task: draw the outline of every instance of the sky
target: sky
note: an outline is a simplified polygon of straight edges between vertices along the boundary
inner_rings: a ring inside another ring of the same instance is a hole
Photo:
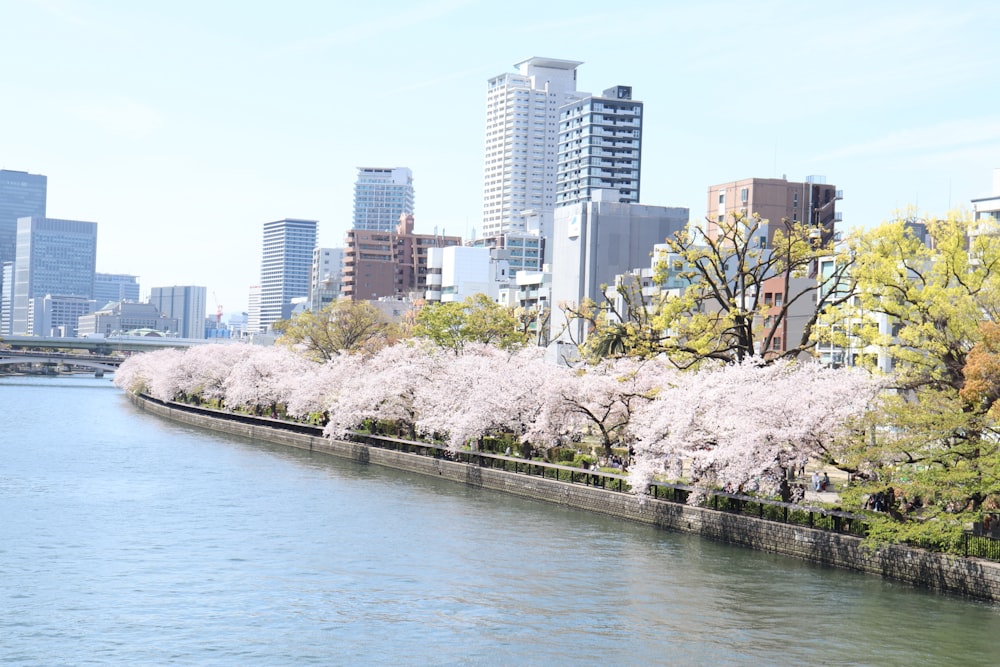
[[[1000,50],[995,48],[1000,2],[746,2],[643,0],[552,2],[453,0],[384,0],[362,3],[236,0],[137,2],[114,0],[0,0],[0,168],[48,175],[48,217],[98,222],[97,271],[139,275],[143,297],[152,286],[205,285],[212,314],[220,303],[227,315],[246,310],[249,286],[259,282],[263,223],[288,217],[319,220],[318,245],[340,247],[351,223],[353,186],[358,167],[410,167],[414,175],[416,232],[470,235],[481,225],[486,81],[532,55],[580,61],[577,89],[596,94],[614,85],[629,85],[644,104],[641,204],[689,207],[692,218],[704,218],[709,186],[745,178],[821,176],[844,191],[842,231],[878,224],[909,205],[934,216],[992,194],[994,169],[1000,166]]]

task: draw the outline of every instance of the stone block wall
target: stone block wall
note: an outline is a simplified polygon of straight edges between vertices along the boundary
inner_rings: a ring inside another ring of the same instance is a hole
[[[130,394],[132,402],[145,411],[182,423],[241,436],[254,440],[319,452],[363,463],[380,465],[528,498],[572,507],[688,533],[732,544],[795,557],[817,563],[881,576],[933,589],[990,601],[1000,601],[1000,563],[931,552],[897,545],[873,550],[864,547],[861,539],[854,536],[685,505],[598,488],[379,448],[214,417],[211,412],[177,408]]]

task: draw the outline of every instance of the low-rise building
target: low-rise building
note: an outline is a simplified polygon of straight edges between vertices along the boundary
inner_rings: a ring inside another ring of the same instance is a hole
[[[108,304],[94,312],[80,317],[77,334],[80,337],[98,334],[109,336],[113,334],[125,334],[134,330],[148,330],[178,337],[179,323],[177,319],[168,317],[160,312],[155,305],[148,303],[132,303],[123,301]]]

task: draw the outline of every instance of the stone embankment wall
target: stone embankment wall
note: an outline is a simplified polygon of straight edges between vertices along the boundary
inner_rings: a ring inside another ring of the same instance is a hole
[[[941,591],[960,594],[988,601],[1000,601],[1000,563],[936,553],[895,545],[877,550],[866,549],[857,537],[652,499],[635,495],[379,448],[302,433],[294,433],[255,424],[236,422],[213,416],[211,411],[180,409],[129,394],[133,403],[146,411],[172,420],[265,442],[319,452],[364,463],[369,463],[441,478],[474,486],[501,491],[523,497],[560,504],[697,535],[733,544],[800,558],[813,562],[877,575]]]

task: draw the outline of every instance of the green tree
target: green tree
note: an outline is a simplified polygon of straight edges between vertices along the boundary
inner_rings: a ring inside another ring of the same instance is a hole
[[[966,373],[975,374],[975,356],[969,353],[983,341],[983,322],[997,323],[1000,312],[1000,229],[992,221],[973,222],[967,215],[954,213],[943,219],[926,222],[898,219],[858,235],[853,244],[856,259],[851,272],[857,288],[852,299],[827,310],[822,317],[827,326],[816,328],[817,338],[863,352],[857,359],[873,366],[880,352],[895,390],[884,399],[866,434],[837,454],[841,467],[858,472],[863,480],[844,493],[845,501],[857,505],[880,493],[888,511],[876,518],[872,533],[879,540],[908,540],[944,548],[955,548],[965,523],[977,518],[985,500],[999,493],[1000,436],[989,410],[992,404],[988,392],[966,391]]]
[[[287,320],[276,322],[272,327],[280,332],[279,343],[303,351],[306,356],[317,361],[327,361],[342,353],[364,352],[369,353],[376,351],[389,342],[391,327],[379,310],[370,303],[344,300],[332,302],[319,311],[305,311]]]
[[[468,343],[480,343],[493,345],[502,349],[510,350],[525,346],[528,336],[515,311],[495,303],[486,295],[481,293],[469,297],[461,302],[444,302],[425,305],[418,313],[413,331],[414,336],[427,338],[439,346],[454,351],[457,355]]]
[[[678,368],[692,367],[709,358],[733,364],[754,356],[769,359],[798,356],[816,346],[810,335],[820,311],[849,297],[843,287],[851,261],[850,254],[838,253],[827,231],[798,222],[781,220],[776,231],[769,231],[773,224],[755,215],[735,213],[714,224],[710,234],[705,226],[693,226],[665,240],[670,251],[656,265],[656,283],[662,286],[675,285],[642,310],[633,308],[632,313],[652,312],[647,321],[632,316],[639,339],[634,347],[645,353],[663,352]],[[786,330],[791,314],[797,310],[807,312],[799,338],[774,345],[776,337]],[[819,259],[836,256],[835,270],[821,275],[818,270]]]

